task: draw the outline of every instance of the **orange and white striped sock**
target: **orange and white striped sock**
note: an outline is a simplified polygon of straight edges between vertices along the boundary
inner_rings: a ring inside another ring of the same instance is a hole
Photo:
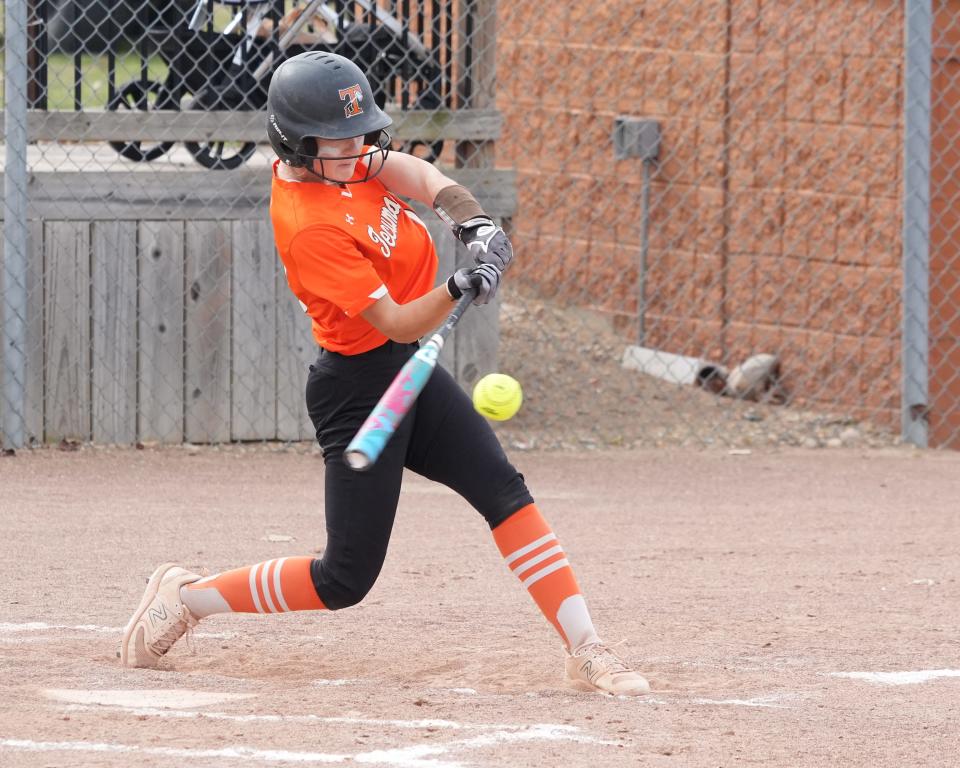
[[[585,644],[599,641],[587,607],[567,558],[555,535],[534,504],[530,504],[516,512],[493,530],[494,539],[507,564],[528,590],[543,614],[554,626],[569,650],[573,650]]]
[[[320,610],[325,608],[315,589],[311,576],[312,557],[302,556],[276,559],[206,577],[181,588],[180,597],[184,604],[196,618],[203,618],[212,614],[231,612],[258,613],[275,613],[304,610]]]

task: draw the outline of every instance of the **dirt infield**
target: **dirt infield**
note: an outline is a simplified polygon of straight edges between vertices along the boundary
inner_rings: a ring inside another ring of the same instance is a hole
[[[575,692],[562,684],[562,652],[552,630],[502,562],[480,518],[448,491],[412,476],[406,484],[390,553],[381,579],[363,605],[334,614],[211,617],[171,652],[160,671],[121,670],[115,654],[119,633],[154,566],[169,558],[213,570],[322,549],[322,461],[312,448],[257,448],[35,451],[0,459],[0,766],[231,766],[350,763],[425,768],[465,766],[951,766],[960,744],[960,454],[892,450],[784,450],[735,455],[722,451],[525,452],[514,456],[570,557],[601,631],[609,640],[629,639],[624,654],[648,673],[655,690],[650,696],[631,700]]]

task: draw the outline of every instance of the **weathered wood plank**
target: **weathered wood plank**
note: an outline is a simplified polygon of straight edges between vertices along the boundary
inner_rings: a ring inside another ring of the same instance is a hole
[[[25,402],[24,427],[26,445],[43,442],[43,304],[42,285],[43,263],[43,222],[36,220],[28,222],[27,263],[27,311],[25,332],[26,338]],[[0,222],[0,274],[3,268],[4,256],[3,227]],[[0,390],[0,414],[12,404],[7,403]],[[4,381],[4,356],[0,353],[0,382]],[[0,307],[0,339],[3,339],[4,313]]]
[[[28,136],[31,141],[207,141],[214,140],[266,142],[266,111],[196,111],[116,112],[93,110],[79,112],[31,110],[28,114]],[[386,110],[394,122],[390,134],[401,140],[495,140],[501,136],[503,116],[494,108],[475,110]],[[0,111],[0,131],[5,116]]]
[[[86,441],[91,437],[90,348],[90,226],[88,222],[53,221],[46,223],[44,237],[47,261],[44,297],[45,329],[45,437],[48,442],[66,439]]]
[[[314,440],[315,434],[306,410],[305,391],[308,367],[317,356],[318,347],[312,336],[311,321],[290,289],[278,257],[276,257],[278,266],[276,271],[277,289],[277,300],[276,305],[278,338],[277,361],[277,439],[293,441]]]
[[[230,319],[230,303],[232,242],[229,222],[207,221],[187,221],[185,232],[186,305],[185,318],[185,437],[188,442],[224,442],[230,440]]]
[[[183,438],[183,423],[184,267],[184,222],[144,221],[139,224],[139,306],[138,329],[140,348],[138,387],[139,417],[138,432],[140,440],[179,443]]]
[[[96,443],[133,444],[136,440],[137,350],[137,226],[135,222],[97,221],[93,223],[92,247],[93,355],[92,363],[93,439]]]
[[[231,386],[232,398],[231,439],[236,440],[252,440],[273,439],[276,434],[276,364],[277,344],[276,313],[276,260],[271,227],[267,220],[232,221],[233,264],[232,287],[232,345]]]
[[[265,216],[269,202],[271,175],[267,169],[242,169],[218,172],[204,171],[155,172],[147,169],[143,171],[87,172],[39,172],[30,174],[28,208],[28,217],[87,220],[126,219],[136,220],[231,219],[259,218]],[[471,190],[486,211],[493,217],[508,217],[516,213],[517,201],[514,172],[509,170],[440,168],[445,174]]]
[[[42,443],[44,439],[44,281],[45,266],[44,223],[39,220],[33,220],[28,223],[28,242],[29,256],[27,280],[27,290],[28,302],[27,313],[26,412],[25,425],[28,440],[35,443]]]

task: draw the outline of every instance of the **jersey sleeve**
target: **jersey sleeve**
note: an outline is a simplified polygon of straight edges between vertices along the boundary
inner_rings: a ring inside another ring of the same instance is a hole
[[[308,292],[337,306],[349,317],[355,317],[387,293],[387,288],[369,260],[363,256],[351,237],[346,233],[334,227],[318,226],[306,229],[297,234],[290,246],[290,254],[298,272],[299,281]]]

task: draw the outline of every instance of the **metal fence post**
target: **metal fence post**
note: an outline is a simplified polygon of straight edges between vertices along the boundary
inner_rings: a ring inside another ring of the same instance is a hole
[[[4,319],[3,350],[4,357],[2,439],[4,448],[12,449],[21,448],[25,443],[26,385],[27,237],[27,76],[27,0],[8,0],[5,6],[5,116],[4,137],[6,148],[4,183],[4,261],[2,290]]]
[[[902,325],[901,432],[904,441],[926,448],[928,437],[929,327],[930,162],[931,127],[932,0],[906,0],[904,53],[905,61],[904,126],[903,255]]]

